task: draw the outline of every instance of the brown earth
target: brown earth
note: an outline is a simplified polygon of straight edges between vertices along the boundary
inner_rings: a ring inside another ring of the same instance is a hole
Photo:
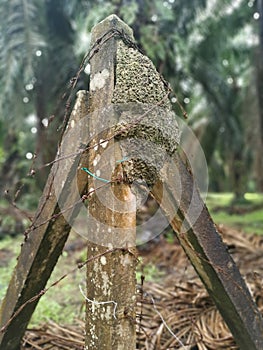
[[[143,250],[141,254],[143,258],[143,264],[151,263],[155,265],[160,272],[158,283],[147,282],[147,273],[144,285],[138,285],[137,322],[137,349],[150,350],[184,349],[191,350],[205,350],[238,349],[227,327],[181,248],[176,241],[171,245],[162,237],[159,242],[148,250]],[[263,236],[249,235],[220,225],[219,230],[248,285],[258,306],[263,314]],[[31,329],[26,332],[21,349],[84,349],[84,322],[77,319],[74,325],[60,325],[50,322],[37,329]]]

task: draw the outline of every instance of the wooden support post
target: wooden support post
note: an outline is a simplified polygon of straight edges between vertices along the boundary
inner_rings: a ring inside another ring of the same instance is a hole
[[[249,349],[258,350],[263,349],[263,322],[262,317],[238,269],[216,229],[210,215],[199,194],[195,183],[190,171],[180,158],[178,154],[175,154],[168,171],[163,172],[162,182],[158,182],[154,187],[152,193],[165,212],[182,246],[203,283],[232,333],[237,344],[241,350],[245,350]],[[163,198],[164,191],[167,195]]]
[[[20,349],[20,342],[44,288],[58,259],[62,252],[65,243],[71,228],[70,223],[76,215],[79,209],[80,200],[80,194],[86,190],[86,182],[79,180],[79,192],[76,191],[75,185],[72,180],[75,176],[81,152],[81,142],[84,138],[77,132],[72,132],[74,125],[82,120],[87,115],[87,105],[88,95],[86,91],[80,91],[74,108],[70,117],[69,124],[64,136],[67,140],[66,145],[62,143],[57,155],[57,161],[53,166],[48,179],[36,213],[25,240],[22,246],[20,255],[5,297],[1,305],[0,312],[0,350],[16,350]],[[71,155],[60,161],[58,159],[63,155]],[[61,215],[61,210],[69,208],[64,213],[65,216]],[[58,202],[64,202],[63,209],[59,206]],[[13,316],[18,310],[20,311],[15,318]]]
[[[119,144],[114,140],[115,126],[119,122],[118,113],[106,108],[112,105],[116,80],[116,60],[118,48],[124,37],[132,42],[132,30],[116,16],[112,15],[94,27],[92,31],[92,45],[102,41],[98,54],[91,59],[91,71],[89,109],[90,113],[89,126],[90,133],[89,156],[89,171],[96,176],[89,175],[89,192],[96,191],[89,197],[88,204],[89,219],[88,236],[88,258],[95,258],[87,265],[86,326],[85,349],[115,350],[134,350],[136,346],[136,316],[135,312],[136,302],[136,285],[135,272],[137,259],[135,250],[136,242],[136,199],[129,185],[125,180],[122,163],[123,154]],[[105,179],[111,182],[113,183],[105,183]]]

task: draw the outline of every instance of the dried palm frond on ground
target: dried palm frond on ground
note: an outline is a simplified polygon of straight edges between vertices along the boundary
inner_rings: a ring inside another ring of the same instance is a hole
[[[233,350],[237,348],[231,334],[195,272],[191,266],[181,248],[178,244],[168,244],[164,239],[149,252],[144,254],[144,262],[151,261],[158,266],[160,270],[166,272],[159,284],[147,282],[138,287],[137,320],[137,349],[148,350],[184,349],[191,350]],[[247,235],[235,230],[220,226],[219,230],[232,255],[245,279],[258,306],[263,314],[263,293],[262,289],[263,281],[263,236]],[[40,329],[29,329],[24,338],[22,349],[83,349],[84,339],[84,321],[77,321],[74,326],[59,326],[51,321]]]

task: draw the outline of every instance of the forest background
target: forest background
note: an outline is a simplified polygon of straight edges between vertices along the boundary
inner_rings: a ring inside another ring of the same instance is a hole
[[[209,192],[233,192],[237,200],[243,199],[245,192],[263,191],[263,159],[262,155],[263,133],[263,30],[262,0],[248,0],[214,1],[198,0],[189,1],[175,0],[164,1],[156,0],[117,0],[113,1],[57,0],[1,0],[0,25],[0,91],[0,183],[1,195],[6,189],[15,194],[22,181],[24,186],[19,196],[23,209],[34,210],[50,168],[42,166],[54,158],[61,131],[59,127],[62,123],[66,103],[61,97],[67,90],[78,69],[79,64],[89,48],[91,27],[110,14],[115,13],[133,28],[135,37],[141,50],[152,59],[158,70],[169,83],[188,114],[188,123],[199,139],[205,154],[209,170]],[[88,64],[75,89],[87,89],[89,78]],[[27,176],[33,159],[36,170],[35,180]],[[174,97],[171,101],[179,117],[181,113]]]

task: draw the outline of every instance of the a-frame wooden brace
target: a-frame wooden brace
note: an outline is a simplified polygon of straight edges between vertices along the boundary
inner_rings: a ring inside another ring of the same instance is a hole
[[[134,154],[134,144],[118,146],[119,140],[132,138],[132,129],[134,138],[145,135],[147,141],[147,128],[154,133],[156,128],[140,127],[144,122],[138,119],[138,114],[143,115],[154,124],[157,116],[151,117],[150,105],[169,111],[169,103],[165,100],[166,88],[149,59],[139,53],[134,44],[131,29],[113,14],[94,27],[92,34],[91,69],[90,96],[86,91],[79,92],[75,107],[71,115],[63,139],[67,138],[66,149],[59,148],[57,158],[52,168],[37,211],[24,243],[14,272],[0,310],[0,350],[17,350],[40,296],[61,253],[72,226],[87,193],[87,182],[94,180],[91,175],[81,171],[81,167],[94,163],[96,151],[102,144],[100,137],[97,146],[91,139],[91,128],[96,128],[96,120],[92,116],[88,126],[84,122],[87,115],[96,115],[100,122],[107,122],[102,111],[112,105],[116,113],[111,113],[115,127],[110,125],[103,137],[104,143],[117,140],[117,145],[114,151],[122,162],[109,183],[126,201],[124,194],[129,192],[129,185],[143,167],[144,162],[136,162]],[[190,171],[170,144],[169,130],[163,142],[166,142],[165,149],[172,161],[168,167],[159,162],[158,177],[154,171],[149,178],[151,192],[166,214],[184,250],[223,317],[241,350],[263,350],[263,323],[262,318],[238,269],[222,241],[205,205],[201,199]],[[134,271],[136,254],[128,244],[125,248],[116,246],[109,254],[118,254],[117,260],[112,256],[112,263],[128,258],[130,266]],[[96,331],[106,333],[110,338],[108,344],[96,340],[93,344],[86,344],[86,349],[118,349],[111,331],[107,330],[100,330],[96,324]],[[121,324],[126,327],[127,349],[135,349],[134,335],[135,328],[128,324]],[[109,247],[108,241],[103,248],[95,249],[98,242],[89,244],[89,255],[105,252]],[[118,115],[119,104],[137,103],[138,109],[134,108],[130,111],[124,108]],[[123,322],[118,319],[119,305],[113,327],[117,327]],[[80,131],[71,132],[76,123],[83,123]],[[99,267],[90,265],[88,275],[92,278],[92,274]],[[83,146],[93,145],[90,151],[82,153]],[[137,83],[143,94],[136,96],[138,89],[132,90]],[[96,296],[96,285],[87,291]],[[134,312],[130,304],[128,312],[130,320]],[[148,85],[141,78],[144,73],[148,78]],[[165,116],[160,113],[160,121],[165,122]],[[106,215],[103,224],[110,224]],[[132,285],[133,274],[132,270],[129,279]],[[100,231],[96,231],[94,237],[99,237]],[[147,177],[151,167],[143,174]],[[100,260],[101,265],[105,265],[105,260]],[[90,322],[85,332],[90,331]],[[158,159],[158,153],[151,158]],[[96,206],[96,199],[90,202]],[[89,194],[93,191],[89,184]],[[76,173],[78,186],[76,191]],[[133,222],[133,213],[129,217]],[[115,291],[114,298],[119,297]],[[199,216],[194,215],[197,209]],[[133,85],[129,87],[131,80]]]

